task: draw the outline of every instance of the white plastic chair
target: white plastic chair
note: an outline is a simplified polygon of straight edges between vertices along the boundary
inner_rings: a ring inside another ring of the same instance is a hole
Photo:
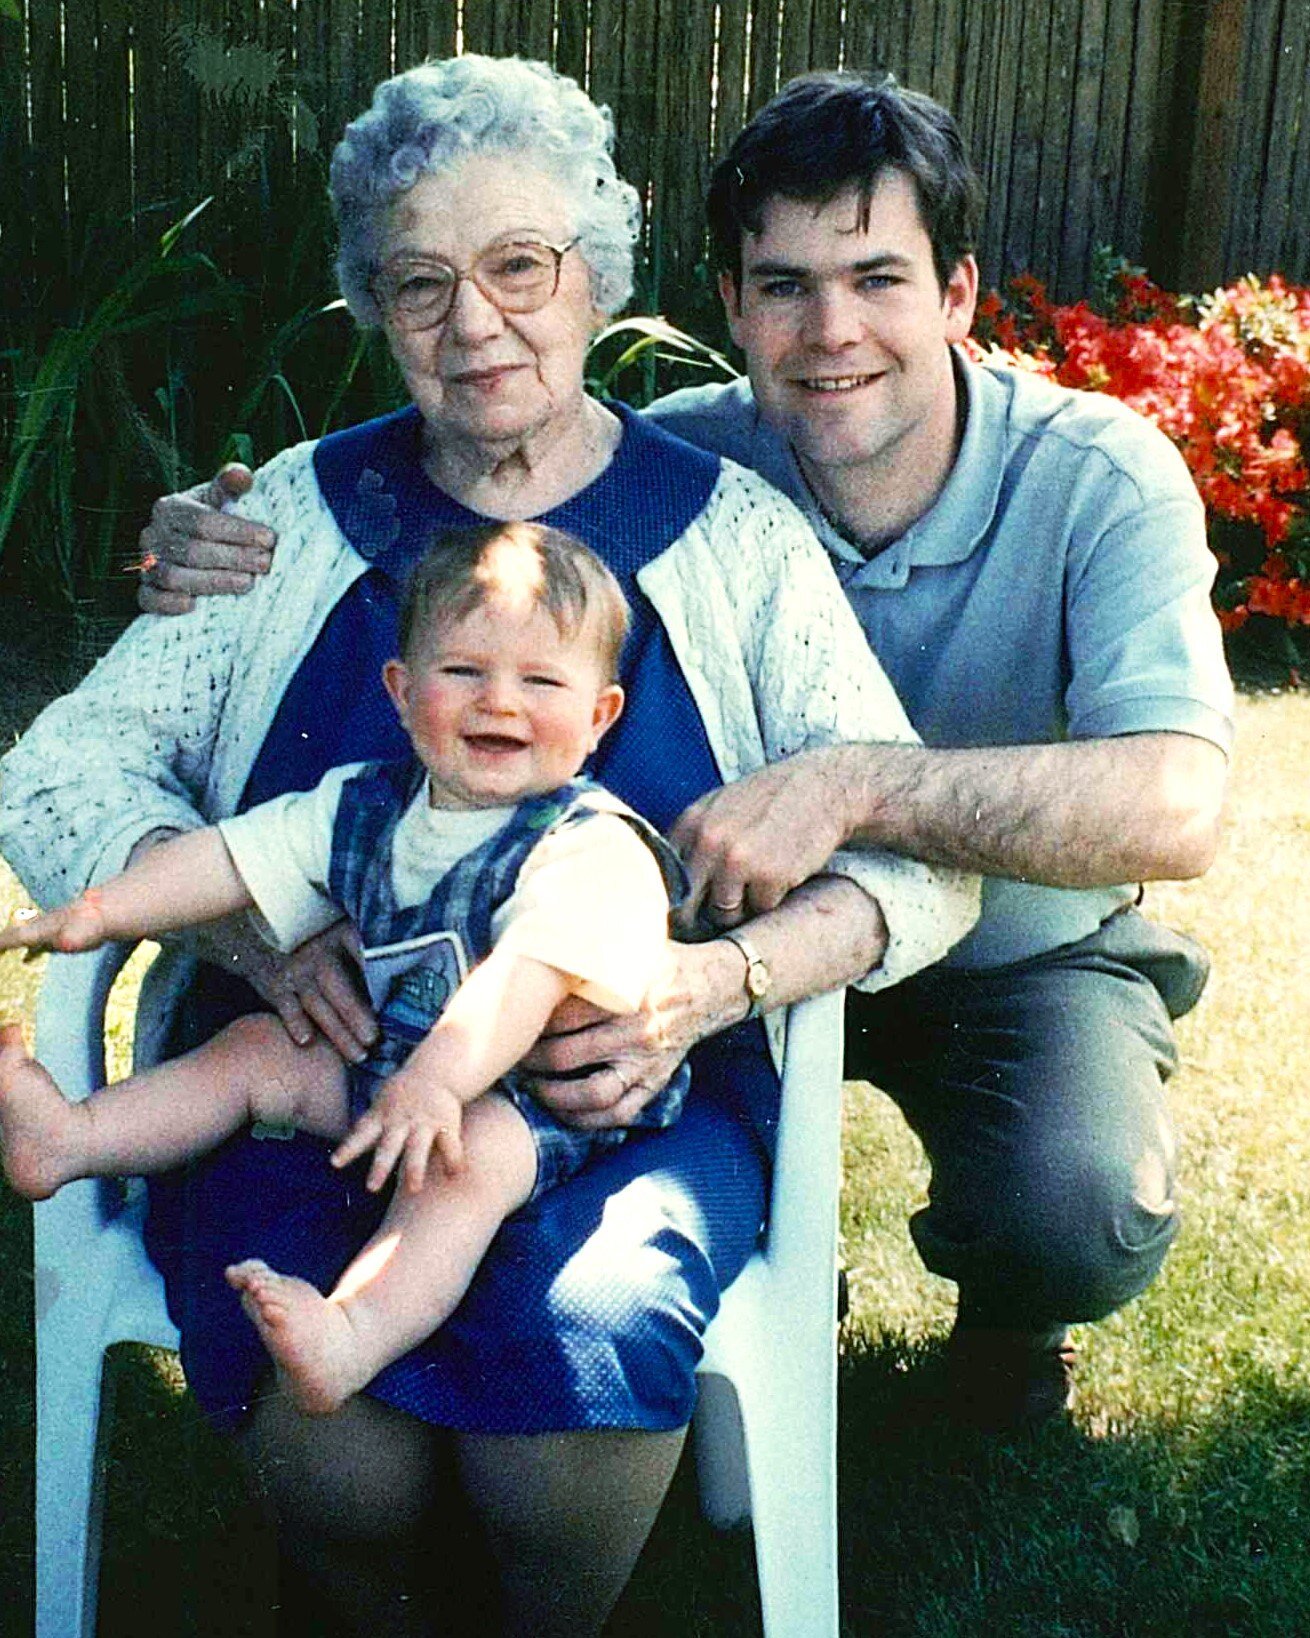
[[[840,1136],[841,1000],[827,996],[792,1009],[769,1239],[726,1294],[706,1341],[695,1435],[703,1510],[720,1527],[753,1517],[765,1638],[835,1638],[837,1631],[835,1416],[836,1365],[835,1258]],[[102,1503],[101,1390],[105,1349],[123,1340],[176,1348],[178,1336],[165,1311],[162,1281],[141,1246],[142,1196],[88,1180],[71,1185],[35,1208],[37,1355],[36,1518],[36,1638],[93,1638],[96,1620]],[[38,1007],[36,1052],[69,1097],[80,1098],[105,1081],[103,1023],[106,998],[130,950],[109,946],[90,955],[50,957]]]
[[[837,1221],[841,1149],[842,993],[793,1005],[789,1015],[781,1111],[767,1241],[727,1291],[706,1337],[700,1372],[700,1398],[693,1428],[702,1512],[718,1528],[752,1520],[764,1638],[837,1638],[839,1627],[837,1540]]]

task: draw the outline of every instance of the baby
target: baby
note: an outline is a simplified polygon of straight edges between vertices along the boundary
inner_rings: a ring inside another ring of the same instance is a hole
[[[357,928],[380,1037],[362,1064],[348,1066],[325,1040],[298,1047],[270,1015],[244,1017],[192,1053],[70,1103],[24,1049],[15,1025],[0,1030],[0,1143],[9,1183],[29,1198],[44,1198],[73,1178],[164,1171],[214,1146],[249,1121],[291,1127],[336,1142],[332,1163],[342,1167],[373,1151],[366,1187],[379,1191],[394,1170],[398,1181],[382,1224],[328,1296],[253,1259],[226,1270],[291,1395],[306,1413],[329,1413],[450,1316],[504,1218],[623,1132],[582,1132],[559,1125],[517,1084],[511,1072],[565,996],[578,995],[614,1013],[637,1008],[666,951],[670,887],[681,893],[681,867],[654,830],[578,771],[623,708],[615,671],[629,616],[618,582],[583,544],[555,529],[516,523],[457,532],[438,541],[415,569],[401,617],[400,658],[387,662],[383,680],[412,744],[413,759],[333,769],[312,792],[287,795],[217,825],[161,842],[125,871],[66,906],[0,931],[0,949],[82,951],[250,909],[265,936],[287,951],[347,913]],[[660,1127],[676,1119],[688,1077],[686,1065],[639,1121]]]

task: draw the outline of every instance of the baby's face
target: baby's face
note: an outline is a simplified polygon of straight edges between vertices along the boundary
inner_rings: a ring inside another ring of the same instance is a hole
[[[472,808],[509,805],[559,786],[573,777],[622,709],[622,690],[605,677],[591,620],[570,637],[564,637],[545,608],[495,598],[431,634],[412,663],[389,661],[384,678],[418,757],[429,772],[434,806]]]

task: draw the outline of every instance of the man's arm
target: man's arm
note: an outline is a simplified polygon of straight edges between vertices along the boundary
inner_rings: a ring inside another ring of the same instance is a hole
[[[673,837],[689,858],[694,890],[706,899],[729,903],[744,890],[750,907],[767,909],[847,842],[877,846],[942,865],[1055,886],[1082,888],[1198,876],[1209,866],[1216,846],[1226,767],[1223,751],[1204,740],[1182,733],[1147,733],[1106,739],[991,749],[943,750],[891,744],[838,745],[802,753],[701,799],[680,820]]]

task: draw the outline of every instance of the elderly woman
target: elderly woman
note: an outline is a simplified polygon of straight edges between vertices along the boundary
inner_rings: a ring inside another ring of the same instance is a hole
[[[573,84],[538,64],[470,57],[426,65],[385,83],[338,147],[332,169],[342,291],[360,323],[382,324],[411,396],[402,412],[281,454],[261,470],[243,510],[278,533],[274,565],[247,599],[213,598],[184,620],[141,619],[74,694],[49,709],[5,761],[0,846],[41,901],[63,900],[159,839],[316,780],[334,764],[404,752],[379,676],[396,646],[397,585],[435,527],[537,517],[582,536],[619,576],[635,612],[622,672],[629,707],[593,765],[596,775],[661,828],[716,784],[815,743],[911,735],[820,550],[793,509],[758,479],[584,395],[583,361],[591,335],[628,298],[638,201],[612,168],[608,119]],[[577,1119],[624,1122],[690,1047],[694,1088],[679,1126],[632,1142],[510,1219],[453,1319],[332,1418],[307,1419],[268,1386],[262,1352],[220,1271],[248,1255],[329,1284],[370,1229],[377,1203],[310,1138],[268,1143],[245,1135],[153,1199],[149,1242],[182,1332],[185,1372],[203,1406],[251,1451],[278,1515],[285,1551],[310,1573],[350,1630],[426,1631],[436,1499],[457,1480],[491,1546],[507,1632],[595,1633],[625,1582],[668,1485],[692,1407],[701,1333],[755,1243],[766,1206],[779,1040],[754,1014],[854,979],[885,986],[938,957],[968,926],[975,906],[971,885],[906,860],[854,852],[787,896],[758,883],[748,946],[728,936],[671,948],[667,983],[635,1021],[589,1025],[580,1037],[610,1106]],[[352,1055],[372,1027],[350,978],[350,930],[340,925],[282,963],[241,926],[217,927],[201,952],[169,951],[154,978],[155,997],[176,997],[170,1052],[259,1004],[273,1005],[298,1039],[319,1028]],[[722,926],[741,920],[742,886],[700,879]],[[557,1079],[540,1093],[564,1114],[597,1100]]]

